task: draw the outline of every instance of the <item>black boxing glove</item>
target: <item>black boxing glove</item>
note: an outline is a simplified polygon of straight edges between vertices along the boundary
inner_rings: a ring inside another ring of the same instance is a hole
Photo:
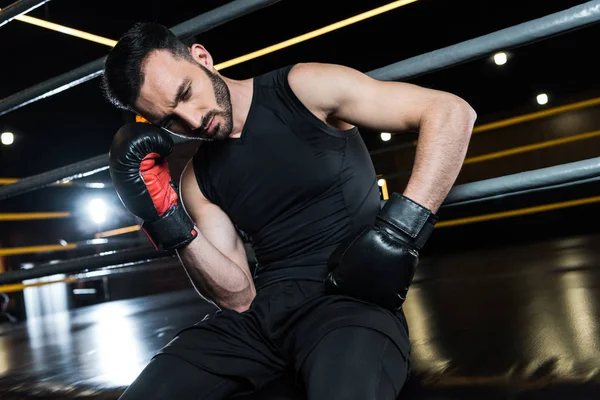
[[[130,212],[143,220],[142,228],[157,249],[174,250],[182,247],[192,241],[198,234],[193,222],[181,204],[175,185],[171,178],[166,158],[172,151],[174,145],[170,136],[160,128],[146,123],[131,123],[123,126],[116,134],[113,140],[109,154],[109,166],[111,178],[119,198]]]
[[[347,239],[335,249],[328,261],[330,272],[325,281],[325,291],[329,294],[347,295],[382,306],[392,311],[400,309],[404,302],[419,261],[419,252],[432,233],[438,217],[426,208],[398,193],[393,193],[376,217],[375,223],[362,230],[357,236]]]

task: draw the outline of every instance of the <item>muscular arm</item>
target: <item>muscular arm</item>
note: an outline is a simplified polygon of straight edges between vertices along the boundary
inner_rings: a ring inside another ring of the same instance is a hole
[[[188,245],[177,252],[189,277],[201,296],[214,303],[221,308],[233,309],[240,312],[247,310],[256,293],[248,264],[244,246],[228,216],[217,206],[209,202],[202,194],[197,184],[193,169],[189,164],[183,172],[181,183],[181,190],[182,200],[188,213],[194,221],[199,232],[198,237]]]
[[[418,131],[419,137],[415,159],[411,176],[403,194],[434,212],[440,207],[457,178],[465,157],[476,116],[475,112],[464,100],[450,93],[428,89],[406,83],[377,81],[351,68],[336,65],[312,63],[296,65],[289,74],[290,85],[298,97],[315,115],[336,127],[342,123],[361,126],[381,132],[391,132]]]

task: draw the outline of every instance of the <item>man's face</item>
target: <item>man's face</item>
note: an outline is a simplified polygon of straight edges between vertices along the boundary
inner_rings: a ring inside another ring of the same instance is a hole
[[[136,110],[150,121],[175,133],[189,137],[213,140],[226,138],[231,134],[233,127],[232,110],[229,90],[222,78],[199,63],[192,60],[175,58],[171,53],[165,50],[158,50],[149,55],[144,65],[143,72],[144,80],[141,87],[139,96],[134,105]]]

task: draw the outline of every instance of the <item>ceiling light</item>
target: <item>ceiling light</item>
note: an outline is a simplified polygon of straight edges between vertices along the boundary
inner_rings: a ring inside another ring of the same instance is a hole
[[[13,133],[9,132],[5,132],[0,135],[0,140],[2,144],[7,146],[13,144],[14,140],[14,136]]]
[[[389,141],[391,138],[391,133],[384,132],[382,133],[381,134],[381,140],[384,141]]]
[[[507,60],[507,56],[506,53],[502,52],[498,52],[500,53],[496,53],[493,58],[495,63],[500,66],[506,64]]]

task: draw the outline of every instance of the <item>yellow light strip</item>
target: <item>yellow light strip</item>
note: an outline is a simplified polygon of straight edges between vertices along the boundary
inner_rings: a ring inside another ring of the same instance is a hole
[[[0,248],[0,256],[17,255],[46,252],[55,251],[71,250],[77,248],[77,244],[68,244],[66,245],[51,245],[29,246],[24,247],[4,248]]]
[[[389,195],[387,185],[387,180],[384,179],[384,183],[382,187],[381,185],[381,188],[383,200],[387,200],[389,199]]]
[[[83,39],[101,44],[112,47],[117,43],[117,41],[106,38],[79,30],[61,25],[25,15],[22,15],[15,18],[17,20],[48,29]]]
[[[0,185],[7,185],[15,183],[20,180],[16,178],[0,178]],[[61,182],[50,185],[52,186],[70,186],[72,185],[72,181],[67,181],[65,182]]]
[[[133,225],[131,226],[125,227],[112,230],[98,233],[95,236],[95,238],[105,238],[132,232],[138,231],[142,228],[138,225]]]
[[[71,212],[32,212],[30,213],[0,213],[0,221],[17,221],[32,220],[49,219],[66,218],[71,217]]]
[[[500,219],[543,212],[570,207],[590,204],[600,202],[600,196],[593,197],[568,201],[543,205],[508,211],[489,214],[446,221],[443,221],[436,224],[436,228],[449,227],[473,223]]]
[[[18,292],[24,290],[25,288],[42,286],[51,284],[60,283],[69,283],[74,282],[78,279],[74,277],[71,277],[58,280],[41,282],[26,284],[16,284],[0,285],[0,292],[5,293]]]
[[[546,117],[551,116],[570,111],[600,105],[600,97],[569,104],[537,112],[522,115],[478,126],[473,129],[473,133],[478,133],[501,128]]]
[[[219,64],[215,65],[216,70],[220,70],[248,61],[308,40],[359,22],[398,8],[419,1],[417,0],[399,0],[357,15],[296,37],[287,40],[250,53]]]
[[[214,67],[218,70],[230,67],[259,57],[291,46],[342,28],[362,21],[418,1],[419,0],[398,0],[383,6],[368,11],[324,27],[250,53],[216,65]],[[16,18],[17,20],[55,31],[112,47],[116,45],[117,41],[92,34],[82,31],[28,16],[23,15]]]
[[[490,153],[479,156],[476,156],[465,159],[464,165],[495,159],[512,155],[519,154],[536,150],[564,144],[600,136],[600,130],[586,133],[580,134],[558,139],[550,140],[539,143],[517,147],[505,150]]]

